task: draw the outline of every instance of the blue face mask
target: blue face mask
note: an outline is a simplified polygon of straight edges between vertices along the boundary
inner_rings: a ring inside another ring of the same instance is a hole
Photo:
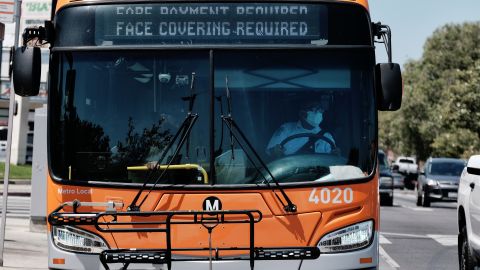
[[[323,120],[323,113],[319,111],[309,111],[308,110],[306,119],[305,119],[307,123],[314,127],[318,127]]]

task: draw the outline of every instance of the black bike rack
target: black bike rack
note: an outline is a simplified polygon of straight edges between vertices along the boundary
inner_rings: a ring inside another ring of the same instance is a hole
[[[172,268],[172,261],[207,261],[211,259],[215,261],[228,260],[249,260],[250,268],[254,269],[255,260],[294,260],[317,259],[320,255],[319,247],[255,247],[254,238],[254,224],[262,221],[262,213],[258,210],[231,210],[209,211],[138,211],[118,212],[114,211],[98,212],[78,212],[74,206],[74,212],[63,212],[63,205],[49,215],[48,221],[52,225],[94,225],[98,231],[113,233],[144,232],[158,232],[165,233],[166,249],[114,249],[104,250],[100,255],[100,260],[105,269],[110,270],[108,264],[117,263],[123,264],[122,269],[127,269],[130,264],[166,264],[168,269]],[[172,225],[193,224],[201,224],[210,232],[219,224],[243,224],[249,224],[249,247],[205,248],[173,248],[171,241],[171,231]],[[213,250],[215,256],[207,257],[203,256],[193,257],[171,255],[175,252],[199,252]],[[157,217],[152,221],[118,221],[123,217]],[[236,256],[228,255],[221,256],[224,251],[238,251],[245,254]]]

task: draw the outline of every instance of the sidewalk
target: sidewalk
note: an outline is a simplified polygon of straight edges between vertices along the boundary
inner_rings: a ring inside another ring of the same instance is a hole
[[[48,269],[48,261],[47,238],[46,232],[30,232],[29,227],[29,219],[7,218],[6,232],[4,254],[4,266],[0,268],[1,269],[9,270],[20,269],[30,269],[34,270],[39,269]]]
[[[6,230],[3,259],[3,265],[0,269],[10,270],[17,269],[30,269],[34,270],[41,269],[48,269],[47,233],[45,231],[39,232],[30,232],[30,219],[11,217],[7,216],[6,223]],[[30,197],[31,193],[31,185],[29,179],[11,179],[9,182],[9,196],[19,196]],[[3,194],[3,181],[0,181],[0,194]]]

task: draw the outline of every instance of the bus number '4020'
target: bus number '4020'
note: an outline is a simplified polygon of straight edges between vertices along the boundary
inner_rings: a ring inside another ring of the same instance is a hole
[[[332,203],[335,204],[352,203],[354,194],[351,188],[340,189],[342,188],[333,188],[335,189],[323,188],[318,192],[315,187],[310,194],[309,198],[309,202],[313,202],[317,205],[320,201],[323,204],[328,204]]]

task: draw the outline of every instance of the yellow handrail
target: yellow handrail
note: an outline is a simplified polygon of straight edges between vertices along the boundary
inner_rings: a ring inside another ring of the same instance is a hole
[[[204,179],[204,183],[208,185],[208,175],[205,169],[199,165],[197,164],[176,164],[174,165],[169,165],[171,166],[165,165],[157,165],[156,169],[183,169],[187,170],[196,169],[201,173]],[[131,166],[127,167],[127,170],[135,171],[139,171],[151,169],[147,165],[144,165],[140,166]]]

